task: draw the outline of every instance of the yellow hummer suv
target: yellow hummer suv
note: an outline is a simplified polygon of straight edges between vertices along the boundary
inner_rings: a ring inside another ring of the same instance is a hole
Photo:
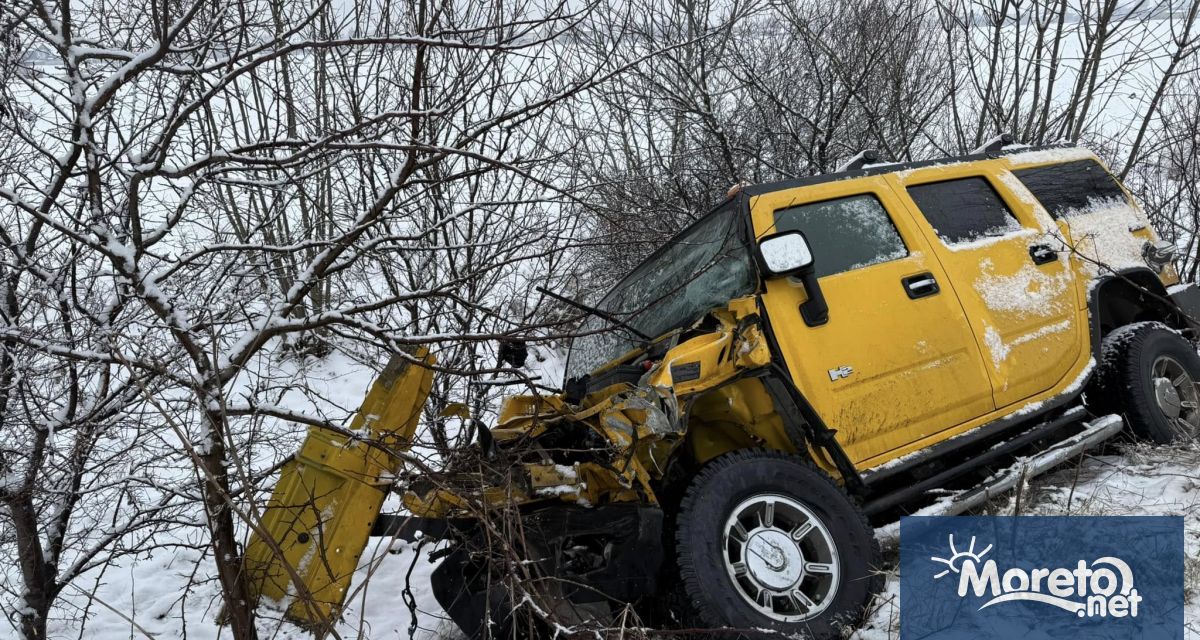
[[[454,540],[432,578],[435,596],[471,638],[513,634],[510,616],[526,604],[564,624],[601,624],[630,602],[651,622],[691,628],[731,628],[749,635],[769,630],[828,638],[853,621],[881,586],[878,547],[870,524],[918,509],[949,514],[978,504],[1014,483],[1014,460],[1024,474],[1044,470],[1118,433],[1124,421],[1131,436],[1161,443],[1200,432],[1200,361],[1194,348],[1197,289],[1178,284],[1171,243],[1158,241],[1143,212],[1094,154],[1080,147],[985,149],[974,155],[915,163],[857,166],[835,174],[743,187],[640,264],[593,307],[570,351],[563,393],[509,397],[494,428],[480,428],[479,446],[448,462],[447,474],[413,480],[403,498],[416,519],[406,526]],[[558,579],[551,602],[537,602],[533,589],[514,594],[511,566],[489,554],[482,520],[514,516],[531,576]]]

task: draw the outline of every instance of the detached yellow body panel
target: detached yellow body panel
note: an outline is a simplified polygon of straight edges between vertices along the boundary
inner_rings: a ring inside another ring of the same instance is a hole
[[[342,434],[315,427],[310,428],[306,439],[296,458],[285,466],[260,522],[266,536],[252,535],[245,552],[245,565],[253,597],[286,608],[288,618],[316,630],[327,629],[336,620],[374,523],[382,506],[392,475],[397,472],[402,461],[388,452],[408,449],[433,380],[431,368],[414,364],[414,360],[432,365],[433,359],[423,347],[410,358],[394,356],[372,386],[349,428],[361,434],[363,440],[349,440]]]

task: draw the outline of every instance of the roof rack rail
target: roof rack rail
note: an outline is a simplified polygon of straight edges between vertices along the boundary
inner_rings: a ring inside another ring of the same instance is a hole
[[[1002,150],[1006,146],[1016,143],[1015,137],[1011,134],[1007,133],[1003,133],[991,138],[982,145],[971,152],[973,154],[977,154],[996,153]]]
[[[868,149],[861,151],[837,168],[837,172],[849,171],[863,168],[865,165],[877,163],[880,159],[879,152],[874,149]]]

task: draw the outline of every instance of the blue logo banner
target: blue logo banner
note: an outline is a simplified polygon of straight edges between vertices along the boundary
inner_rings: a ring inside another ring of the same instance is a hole
[[[948,640],[986,638],[1031,640],[1088,638],[1177,640],[1183,638],[1183,517],[960,516],[956,517],[906,517],[901,520],[900,599],[901,640]]]

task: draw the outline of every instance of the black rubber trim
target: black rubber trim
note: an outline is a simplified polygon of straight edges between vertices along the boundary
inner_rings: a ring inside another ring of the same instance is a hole
[[[1169,293],[1169,297],[1182,314],[1187,325],[1194,330],[1200,329],[1200,288],[1195,283],[1190,283]]]
[[[594,375],[589,375],[586,380],[586,396],[590,394],[616,384],[623,383],[635,385],[645,372],[645,368],[638,365],[616,365]]]
[[[917,299],[934,295],[940,293],[940,286],[933,274],[927,271],[916,275],[903,278],[901,282],[907,296],[911,299]],[[925,280],[932,281],[931,285],[926,288],[918,289],[914,289],[913,285],[921,282]]]
[[[802,273],[799,277],[806,291],[807,299],[799,305],[800,314],[807,327],[823,326],[829,322],[830,310],[815,272],[810,269]]]
[[[1057,396],[1045,402],[1039,410],[1021,415],[1010,414],[979,427],[965,434],[938,443],[924,449],[920,454],[905,462],[875,471],[869,470],[862,475],[864,483],[870,487],[921,466],[933,460],[949,455],[958,450],[969,447],[979,442],[1010,430],[1015,430],[1071,403],[1080,397],[1086,384],[1080,384],[1075,391]],[[1092,372],[1088,373],[1089,380]]]
[[[1047,244],[1034,244],[1029,247],[1029,254],[1033,263],[1038,266],[1048,264],[1057,261],[1058,256],[1058,252]]]
[[[874,498],[865,504],[864,510],[869,517],[918,498],[928,491],[945,486],[949,482],[970,472],[997,461],[1041,439],[1055,435],[1058,431],[1079,423],[1088,416],[1083,407],[1075,407],[1050,420],[1034,426],[1028,430],[976,456],[971,457],[956,465],[916,483],[907,485],[897,490]]]
[[[1092,353],[1098,363],[1101,359],[1101,342],[1103,338],[1102,328],[1099,323],[1102,294],[1107,284],[1116,281],[1121,281],[1157,299],[1161,307],[1159,311],[1174,313],[1177,317],[1166,319],[1168,323],[1180,329],[1194,327],[1187,319],[1192,318],[1200,319],[1200,315],[1192,315],[1180,307],[1172,295],[1168,294],[1157,273],[1147,267],[1134,267],[1118,271],[1113,274],[1097,278],[1089,293],[1088,310]],[[1133,275],[1139,275],[1154,283],[1152,289],[1133,279]]]
[[[392,537],[411,542],[418,540],[417,533],[422,533],[421,538],[444,539],[461,532],[469,530],[478,524],[475,520],[468,518],[429,518],[396,514],[382,514],[377,517],[372,526],[370,536],[375,537]]]
[[[773,330],[771,321],[759,295],[756,299],[762,328],[771,354],[771,363],[762,374],[767,389],[778,407],[794,411],[783,411],[785,421],[798,416],[803,421],[798,428],[805,430],[812,442],[824,450],[837,469],[849,494],[860,497],[865,496],[867,488],[857,469],[836,438],[836,430],[830,429],[796,387],[789,372]]]

